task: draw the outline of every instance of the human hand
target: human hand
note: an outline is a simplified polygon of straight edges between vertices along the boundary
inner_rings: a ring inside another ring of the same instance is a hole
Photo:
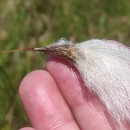
[[[59,130],[110,130],[114,129],[115,130],[115,124],[112,119],[111,119],[104,106],[96,96],[96,95],[90,93],[85,86],[84,86],[82,81],[78,78],[79,76],[75,68],[71,68],[73,67],[60,59],[51,58],[47,61],[46,65],[46,69],[47,71],[42,70],[38,70],[31,73],[26,76],[21,83],[19,91],[22,102],[26,112],[29,118],[33,128],[23,128],[20,130],[54,130],[52,129]],[[121,130],[125,130],[129,129],[124,126]]]

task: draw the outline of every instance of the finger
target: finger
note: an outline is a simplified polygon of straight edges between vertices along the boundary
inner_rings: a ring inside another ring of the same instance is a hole
[[[79,129],[73,118],[73,117],[64,99],[59,91],[55,82],[49,73],[43,70],[39,70],[31,73],[24,78],[20,86],[19,93],[27,114],[30,120],[33,127],[34,128],[40,130],[49,130],[53,129],[58,130],[77,130]]]
[[[27,127],[19,129],[20,130],[37,130],[35,129],[30,127]]]
[[[59,59],[53,58],[51,57],[48,61],[46,65],[46,68],[51,74],[56,81],[62,94],[66,100],[70,107],[80,128],[83,130],[91,129],[92,130],[111,130],[113,126],[114,127],[112,122],[109,118],[106,111],[105,110],[104,106],[102,104],[94,94],[92,96],[90,93],[83,85],[83,83],[78,81],[77,75],[74,71],[72,67],[65,62]]]

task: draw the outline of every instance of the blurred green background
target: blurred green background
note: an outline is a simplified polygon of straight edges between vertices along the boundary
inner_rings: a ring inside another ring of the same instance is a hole
[[[130,1],[128,0],[76,0],[25,0],[0,0],[0,50],[8,50],[17,48],[30,47],[40,47],[46,45],[55,41],[63,37],[68,39],[74,41],[78,42],[93,38],[106,39],[113,39],[125,43],[129,46],[130,40]],[[19,52],[17,53],[1,54],[0,57],[0,130],[12,130],[20,128],[29,124],[18,96],[18,89],[20,82],[25,75],[30,72],[36,69],[42,69],[45,58],[43,54],[30,52]]]

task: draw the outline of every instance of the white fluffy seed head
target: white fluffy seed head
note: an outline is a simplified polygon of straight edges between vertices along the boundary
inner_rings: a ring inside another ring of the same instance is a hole
[[[113,42],[115,41],[101,40],[91,40],[78,44],[76,44],[75,47],[76,48],[78,52],[78,56],[75,60],[76,64],[76,66],[81,74],[84,81],[88,88],[97,94],[98,96],[105,105],[108,111],[112,116],[120,125],[121,126],[125,121],[129,121],[130,123],[130,50],[126,47],[121,44],[115,43]]]
[[[110,114],[118,123],[121,127],[125,121],[126,121],[130,122],[130,50],[126,47],[125,46],[114,41],[106,40],[91,40],[87,41],[77,44],[72,44],[72,42],[65,41],[62,39],[63,40],[59,41],[52,46],[56,46],[58,45],[62,46],[66,46],[71,49],[75,52],[69,55],[77,54],[74,57],[74,62],[73,62],[79,71],[81,75],[84,82],[88,88],[90,90],[97,94],[99,98],[103,103]],[[67,43],[71,43],[70,45]]]

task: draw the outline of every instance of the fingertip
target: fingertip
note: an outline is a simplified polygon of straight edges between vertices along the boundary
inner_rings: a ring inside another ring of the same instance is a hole
[[[36,129],[29,127],[25,127],[20,129],[18,130],[36,130]]]
[[[44,78],[46,82],[49,78],[49,81],[52,77],[51,76],[47,71],[43,70],[37,70],[35,71],[34,71],[26,75],[23,79],[20,84],[19,90],[19,94],[22,100],[22,96],[23,97],[31,90],[36,89],[33,87],[36,87],[41,84],[42,84],[44,80]]]
[[[73,71],[75,73],[75,69],[76,69],[75,66],[69,63],[69,62],[60,58],[49,56],[47,60],[45,67],[46,67],[47,71],[51,68],[55,70],[55,67],[59,69],[58,71],[59,73],[60,69],[62,69],[64,67],[64,70],[69,69],[70,70],[71,69],[71,71]],[[62,67],[61,66],[62,66]],[[74,70],[74,71],[73,71]],[[49,73],[50,73],[50,72]]]

